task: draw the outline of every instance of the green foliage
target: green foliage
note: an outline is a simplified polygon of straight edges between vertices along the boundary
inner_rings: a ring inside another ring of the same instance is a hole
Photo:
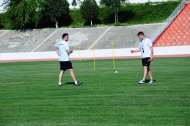
[[[69,11],[69,4],[67,0],[55,0],[57,1],[53,0],[46,0],[46,3],[43,10],[45,15],[51,19],[51,21],[56,22],[54,23],[58,23],[58,20],[63,17],[63,16],[68,15]]]
[[[0,16],[0,29],[13,29],[13,27],[14,29],[13,24],[11,24],[11,23],[7,17],[7,13],[1,13]]]
[[[42,5],[43,7],[44,1],[42,0],[10,0],[8,6],[7,4],[8,8],[7,12],[8,18],[13,25],[14,23],[14,28],[24,29],[25,28],[30,27],[31,23],[33,23],[37,28],[37,24],[38,25],[42,15],[41,10]]]
[[[5,26],[3,25],[4,23],[3,24],[4,15],[2,14],[0,14],[0,29],[1,29]]]
[[[101,0],[101,4],[105,5],[105,6],[114,8],[115,12],[115,17],[114,15],[115,21],[116,24],[119,20],[118,19],[119,15],[118,12],[119,14],[118,10],[119,12],[119,7],[122,5],[120,4],[126,0]]]
[[[118,13],[119,17],[119,23],[115,24],[116,25],[124,25],[139,24],[150,23],[161,22],[165,20],[171,13],[176,7],[179,3],[180,2],[163,2],[165,3],[160,3],[140,4],[122,4]],[[22,0],[10,0],[8,8],[8,12],[4,14],[0,14],[0,15],[4,15],[0,20],[2,26],[0,27],[3,28],[8,29],[19,28],[18,25],[20,26],[21,22],[20,20],[18,23],[16,19],[21,19],[22,17],[18,17],[18,14],[23,15],[15,12],[18,12],[18,10],[14,10],[13,7],[16,8],[21,1],[24,1]],[[60,16],[59,21],[60,26],[80,27],[84,27],[85,22],[87,22],[82,16],[81,12],[78,8],[73,10],[69,11],[70,19],[65,18],[65,15]],[[101,21],[95,24],[101,25],[114,25],[114,19],[115,11],[113,8],[109,7],[109,8],[105,7],[101,7],[100,9],[99,7],[99,14],[97,18]],[[42,6],[43,7],[37,9],[42,11],[43,12],[38,11],[39,14],[35,15],[38,17],[37,15],[39,15],[40,21],[36,20],[36,24],[41,23],[35,27],[40,26],[40,28],[49,27],[54,27],[54,23],[50,20],[50,16],[46,14],[46,7],[45,9],[42,2],[42,0],[38,6]],[[31,15],[26,19],[30,18],[29,22],[24,25],[25,28],[34,28],[35,26],[35,20],[33,19],[37,19],[32,17],[35,17]],[[63,21],[65,23],[66,21],[67,25],[62,25]],[[13,15],[10,15],[10,9]],[[25,19],[25,16],[22,18]]]
[[[148,5],[144,4],[122,4],[121,8],[120,6],[119,17],[119,23],[113,24],[114,22],[114,13],[115,15],[114,9],[110,8],[107,8],[103,7],[99,9],[99,13],[100,11],[98,18],[101,22],[99,25],[113,25],[120,26],[136,24],[155,23],[159,22],[163,22],[172,12],[177,6],[180,3],[178,2],[166,2],[164,3],[153,3]],[[83,22],[84,24],[84,20],[80,17],[82,17],[80,12],[81,11],[76,9],[70,11],[70,14],[73,20],[73,22],[71,25],[71,27],[84,27]]]
[[[121,7],[120,11],[129,12],[128,14],[134,14],[131,17],[121,23],[134,24],[151,23],[159,22],[163,22],[173,11],[177,6],[180,3],[178,2],[167,2],[165,3],[161,3],[143,4],[133,4]]]
[[[72,11],[71,9],[69,13],[70,15],[73,20],[72,24],[70,25],[75,28],[76,27],[83,27],[83,25],[85,21],[82,17],[81,14],[80,10],[78,9],[73,9]]]
[[[14,27],[15,28],[21,29],[38,27],[39,24],[43,24],[47,19],[44,20],[44,17],[49,19],[54,22],[58,22],[58,20],[66,15],[66,17],[68,17],[69,7],[69,2],[68,4],[67,0],[55,0],[57,1],[51,0],[11,0],[7,0],[6,2],[8,10],[7,11],[7,17],[9,20],[9,21]],[[40,22],[41,21],[43,22]]]
[[[102,0],[99,2],[103,5],[108,6],[106,7],[119,8],[121,6],[121,2],[122,3],[126,0]]]
[[[92,22],[92,20],[97,18],[99,14],[99,8],[95,0],[84,0],[82,3],[82,4],[80,8],[81,14],[84,20],[88,21],[91,20]]]

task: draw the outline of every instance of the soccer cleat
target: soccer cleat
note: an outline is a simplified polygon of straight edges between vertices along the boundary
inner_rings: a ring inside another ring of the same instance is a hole
[[[154,83],[154,80],[151,80],[147,83],[152,84]]]
[[[62,86],[61,82],[58,82],[58,86]]]
[[[142,84],[146,83],[145,82],[144,80],[141,80],[137,83]]]
[[[78,86],[84,82],[77,81],[74,85]]]

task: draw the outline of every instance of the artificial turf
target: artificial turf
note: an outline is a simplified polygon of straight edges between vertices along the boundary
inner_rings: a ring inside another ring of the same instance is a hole
[[[93,69],[93,61],[73,61],[73,64],[77,78],[85,82],[80,86],[73,86],[72,84],[68,84],[61,87],[57,87],[57,78],[59,70],[59,66],[58,62],[36,62],[14,63],[4,63],[0,64],[0,125],[3,126],[190,126],[190,58],[157,58],[152,62],[151,67],[156,83],[152,85],[148,84],[140,85],[136,82],[142,78],[142,68],[140,59],[134,59],[116,60],[116,69],[119,73],[114,73],[113,65],[111,60],[98,60],[96,63],[96,70]],[[70,82],[72,81],[68,70],[63,77],[63,82]]]

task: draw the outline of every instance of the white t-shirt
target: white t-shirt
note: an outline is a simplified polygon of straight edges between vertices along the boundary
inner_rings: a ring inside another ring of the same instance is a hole
[[[59,49],[59,61],[69,61],[69,55],[66,50],[70,50],[69,49],[68,43],[63,40],[62,40],[58,42],[57,42],[55,46],[55,47]]]
[[[143,39],[145,40],[140,41],[139,46],[139,47],[141,50],[141,57],[144,58],[152,56],[151,55],[151,51],[150,47],[152,46],[152,41],[148,38]]]

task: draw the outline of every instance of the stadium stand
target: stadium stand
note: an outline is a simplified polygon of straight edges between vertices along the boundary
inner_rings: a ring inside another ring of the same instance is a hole
[[[123,48],[136,47],[138,39],[136,35],[138,31],[145,31],[145,32],[150,39],[154,30],[162,26],[162,22],[157,24],[150,24],[140,25],[128,26],[108,27],[86,28],[70,28],[48,29],[38,29],[22,31],[23,32],[12,30],[7,31],[1,30],[0,31],[0,53],[17,52],[36,52],[53,51],[55,50],[54,46],[56,42],[60,39],[61,39],[61,35],[66,32],[70,34],[70,43],[69,43],[72,49],[79,49],[79,45],[82,50],[88,49],[92,49],[94,44],[94,49],[108,49],[112,47],[112,42],[115,41],[115,48]]]
[[[38,45],[48,36],[56,29],[44,29],[42,30],[29,30],[20,32],[20,31],[11,30],[7,32],[7,33],[0,37],[0,52],[27,52],[32,51],[30,50],[34,48]]]
[[[55,49],[54,44],[55,46],[56,42],[60,40],[63,33],[69,33],[70,35],[70,39],[69,44],[72,49],[76,49],[80,46],[81,49],[87,49],[96,39],[108,29],[108,27],[101,27],[97,28],[59,28],[56,34],[53,35],[49,40],[36,50],[34,51],[54,51]]]
[[[160,35],[156,40],[154,43],[154,46],[181,46],[190,45],[190,3],[187,2],[184,7],[171,23]]]
[[[60,40],[63,33],[70,33],[70,40],[69,44],[72,49],[77,50],[80,48],[81,50],[100,49],[108,49],[112,48],[113,41],[114,43],[114,48],[118,49],[121,48],[132,48],[138,46],[138,39],[136,35],[139,31],[144,31],[147,36],[153,40],[155,47],[164,46],[179,46],[190,45],[190,5],[187,1],[183,0],[181,3],[168,18],[165,22],[161,23],[149,24],[136,25],[130,26],[115,26],[107,27],[85,28],[74,28],[42,29],[36,29],[23,31],[7,30],[0,30],[0,53],[21,52],[39,52],[54,51],[56,42]]]
[[[137,36],[137,33],[140,31],[144,31],[147,37],[152,38],[152,36],[155,30],[156,29],[162,26],[164,24],[150,24],[148,25],[140,25],[124,27],[114,27],[109,31],[107,33],[100,41],[97,45],[96,48],[97,49],[103,49],[107,48],[108,49],[112,48],[112,44],[114,40],[115,48],[125,48],[138,47],[139,40]]]

